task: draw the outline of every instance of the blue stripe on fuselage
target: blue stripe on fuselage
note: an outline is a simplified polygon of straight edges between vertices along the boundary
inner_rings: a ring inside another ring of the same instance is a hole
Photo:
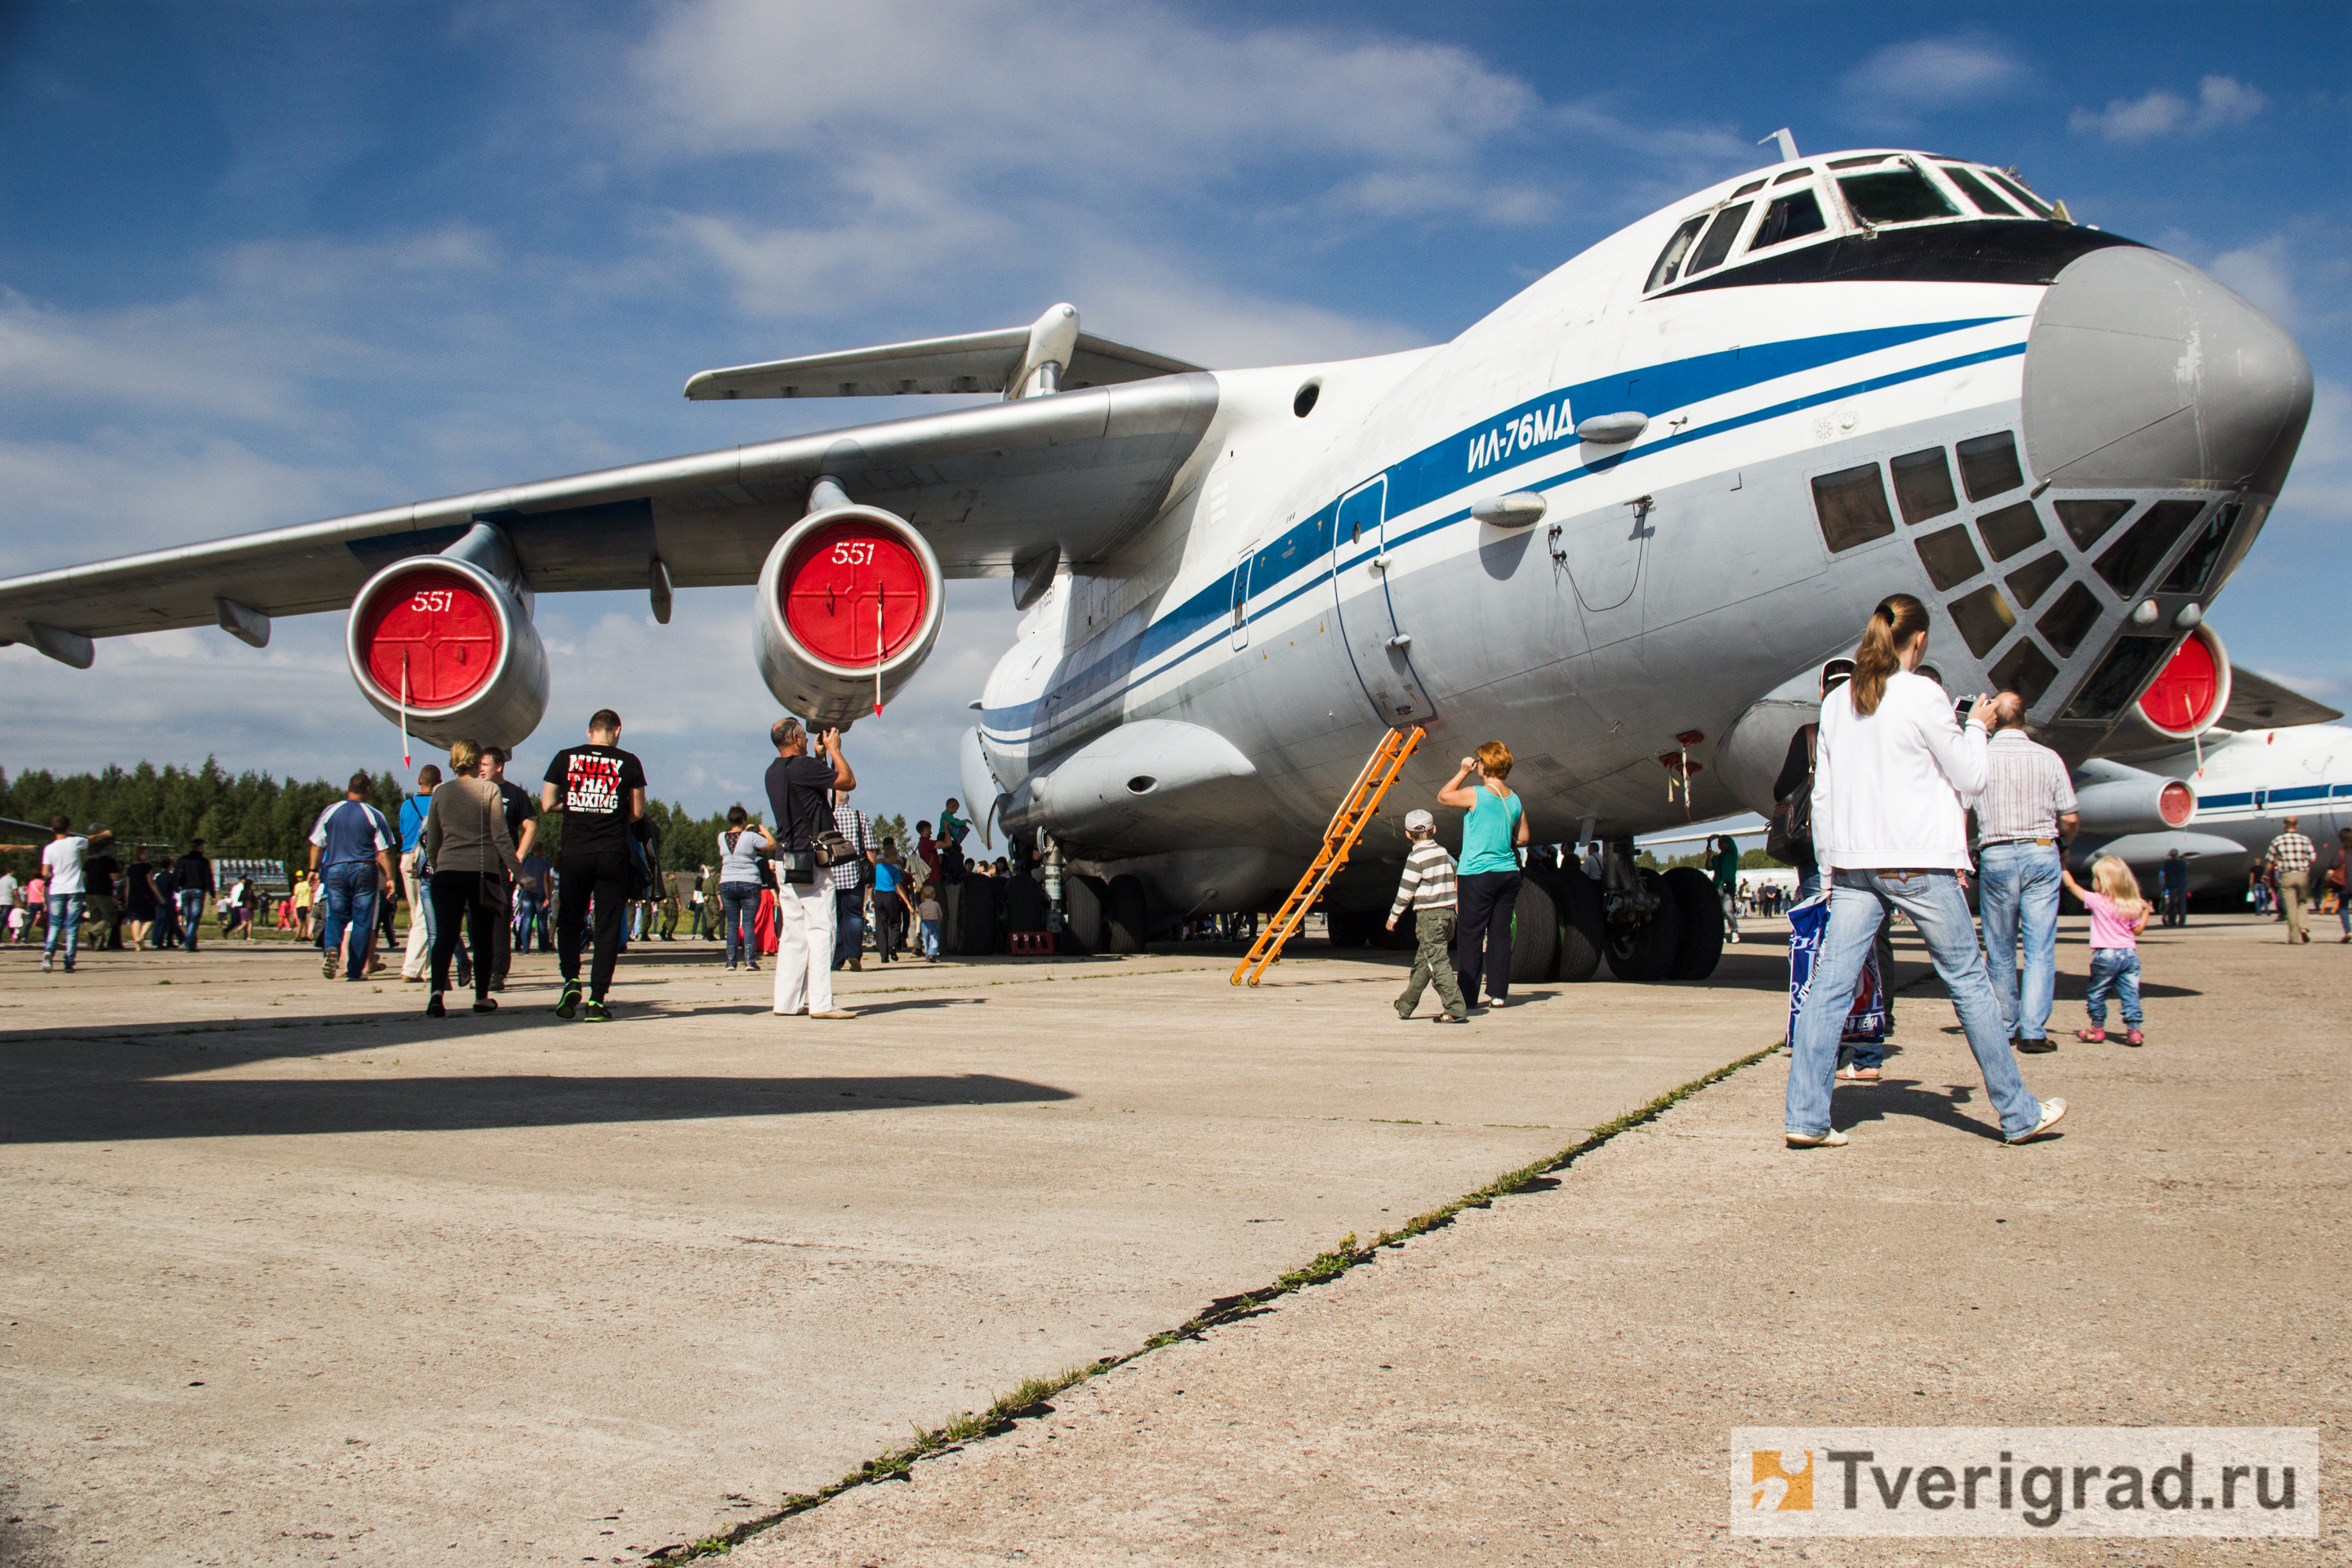
[[[1990,317],[1845,332],[1722,351],[1580,383],[1525,403],[1391,465],[1386,516],[1391,520],[1473,486],[1482,469],[1511,466],[1582,445],[1574,438],[1571,411],[1660,413],[1877,351],[2013,318]],[[1248,563],[1213,580],[1150,625],[1054,689],[1065,721],[1074,717],[1074,699],[1095,695],[1116,679],[1121,692],[1158,677],[1203,649],[1206,644],[1154,665],[1213,622],[1231,616],[1236,575],[1249,571],[1247,619],[1255,621],[1329,581],[1337,499],[1255,552]],[[1578,463],[1525,484],[1530,488],[1564,483],[1807,407],[2024,352],[2021,342],[1849,384],[1693,428],[1590,464]],[[1043,700],[984,710],[982,726],[1003,741],[1034,721]],[[1467,519],[1463,507],[1385,541],[1390,550]],[[1509,452],[1474,468],[1473,447],[1499,447],[1499,433],[1513,430]],[[1313,575],[1263,602],[1306,569]],[[1369,548],[1339,568],[1357,564],[1376,552]]]

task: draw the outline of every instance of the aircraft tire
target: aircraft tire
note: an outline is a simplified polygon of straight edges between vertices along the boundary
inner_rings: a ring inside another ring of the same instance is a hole
[[[1657,872],[1644,869],[1641,875],[1647,889],[1661,900],[1651,918],[1630,931],[1611,931],[1605,954],[1613,975],[1628,983],[1653,983],[1667,977],[1679,950],[1682,934],[1682,916],[1674,887]]]
[[[1043,885],[1033,878],[1024,875],[1016,875],[1006,882],[1003,890],[1006,904],[1008,930],[1027,932],[1042,931],[1046,930],[1048,904]]]
[[[1106,903],[1107,951],[1118,953],[1140,953],[1147,951],[1148,925],[1148,901],[1143,885],[1139,878],[1125,873],[1109,880]]]
[[[1549,982],[1556,977],[1560,952],[1559,910],[1552,889],[1533,872],[1524,875],[1513,914],[1509,976],[1512,984]]]
[[[1069,950],[1081,955],[1103,952],[1108,941],[1108,885],[1102,878],[1066,872],[1064,879],[1064,895],[1066,915],[1064,935]]]
[[[960,887],[951,951],[961,956],[984,956],[995,952],[995,930],[998,900],[996,881],[991,878],[967,877]]]
[[[1679,867],[1664,872],[1666,883],[1674,889],[1682,918],[1679,949],[1664,978],[1679,981],[1697,981],[1709,979],[1720,962],[1725,935],[1721,900],[1709,876],[1695,867]]]
[[[1545,977],[1571,984],[1589,981],[1601,966],[1605,943],[1599,887],[1575,865],[1560,868],[1531,867],[1526,874],[1529,882],[1541,885],[1549,895],[1558,915],[1558,954],[1552,974]]]

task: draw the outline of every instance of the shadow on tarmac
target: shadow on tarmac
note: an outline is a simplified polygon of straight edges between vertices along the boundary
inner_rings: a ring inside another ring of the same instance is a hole
[[[52,1065],[46,1083],[17,1083],[0,1115],[0,1143],[85,1142],[194,1137],[289,1136],[396,1131],[429,1131],[792,1115],[938,1105],[1002,1105],[1067,1100],[1076,1095],[1060,1088],[985,1074],[782,1078],[566,1077],[516,1075],[451,1078],[382,1078],[337,1080],[134,1079],[117,1074],[58,1072]]]
[[[1844,1131],[1861,1124],[1902,1116],[1928,1121],[1996,1143],[2004,1137],[1997,1121],[1986,1121],[1962,1114],[1960,1107],[1975,1104],[1981,1091],[1972,1086],[1956,1085],[1937,1089],[1926,1086],[1922,1080],[1888,1078],[1868,1086],[1840,1086],[1832,1100],[1832,1126]],[[2046,1136],[2053,1141],[2063,1135],[2053,1132]]]

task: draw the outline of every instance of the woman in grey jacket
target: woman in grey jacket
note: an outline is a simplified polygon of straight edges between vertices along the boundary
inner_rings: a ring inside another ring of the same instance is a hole
[[[520,869],[498,784],[474,776],[482,749],[472,740],[459,740],[449,750],[453,777],[434,791],[421,839],[422,861],[429,868],[436,919],[426,1016],[444,1017],[449,965],[458,944],[462,918],[472,956],[476,1014],[498,1010],[488,988],[496,973],[489,922],[506,918],[507,892]]]

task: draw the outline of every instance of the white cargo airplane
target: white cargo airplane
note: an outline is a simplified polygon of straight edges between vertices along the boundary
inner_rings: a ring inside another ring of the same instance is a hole
[[[0,583],[0,635],[86,667],[96,637],[208,623],[259,646],[273,616],[349,608],[348,659],[366,700],[430,740],[520,741],[542,716],[547,670],[530,617],[535,593],[642,587],[666,620],[674,585],[752,584],[755,657],[779,702],[807,719],[844,723],[900,686],[934,645],[943,575],[1010,575],[1026,621],[987,683],[964,757],[964,793],[1003,830],[1047,830],[1071,862],[1072,926],[1085,937],[1189,911],[1258,908],[1296,879],[1374,742],[1392,724],[1431,731],[1402,786],[1423,800],[1477,741],[1507,738],[1536,840],[1602,840],[1601,884],[1570,868],[1531,874],[1520,910],[1520,973],[1583,979],[1603,951],[1622,976],[1701,978],[1717,962],[1721,926],[1704,879],[1638,871],[1634,834],[1769,805],[1769,785],[1826,658],[1850,649],[1874,601],[1895,589],[1921,595],[1937,617],[1933,657],[1954,692],[2014,687],[2070,761],[2147,745],[2135,709],[2252,544],[2287,474],[2311,405],[2311,371],[2292,339],[2242,299],[2178,258],[2073,221],[2009,171],[1914,151],[1864,150],[1778,163],[1693,195],[1596,244],[1444,345],[1365,360],[1215,372],[1085,335],[1066,305],[1025,328],[707,372],[687,384],[692,399],[1001,392],[996,403],[409,505]],[[1339,939],[1369,939],[1402,838],[1385,819],[1329,901]],[[2221,716],[2212,701],[2173,728],[2184,740]]]

